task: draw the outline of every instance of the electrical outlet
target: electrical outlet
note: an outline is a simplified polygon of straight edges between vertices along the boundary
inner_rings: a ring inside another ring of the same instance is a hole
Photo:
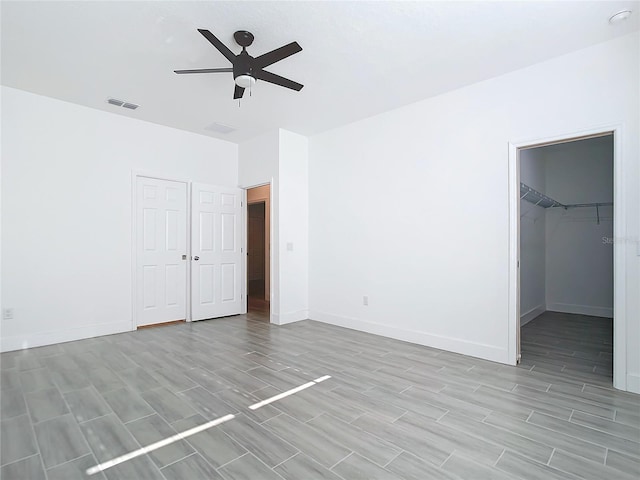
[[[12,308],[6,308],[2,310],[3,321],[4,320],[10,320],[14,318],[14,309]]]
[[[369,299],[367,295],[366,295],[364,296],[363,297],[363,305],[368,306],[369,302]]]

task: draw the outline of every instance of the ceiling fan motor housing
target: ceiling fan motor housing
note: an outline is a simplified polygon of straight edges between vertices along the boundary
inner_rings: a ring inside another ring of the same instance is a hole
[[[246,75],[255,78],[254,70],[252,64],[253,59],[244,49],[235,59],[233,63],[233,75],[235,80],[239,76]]]

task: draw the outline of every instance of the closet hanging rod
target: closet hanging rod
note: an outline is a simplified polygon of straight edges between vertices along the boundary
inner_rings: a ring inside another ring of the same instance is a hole
[[[607,206],[613,206],[613,202],[599,202],[595,203],[590,203],[572,204],[568,204],[563,206],[566,210],[570,208],[596,207],[596,216],[597,224],[600,225],[600,207]]]
[[[613,202],[597,202],[595,203],[586,203],[574,204],[558,205],[554,205],[554,206],[566,208],[571,208],[592,207],[613,206]]]

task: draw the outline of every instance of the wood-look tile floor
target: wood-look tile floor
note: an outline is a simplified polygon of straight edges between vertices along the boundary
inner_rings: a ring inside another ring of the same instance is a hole
[[[599,318],[547,314],[527,324],[522,331],[523,365],[512,367],[306,320],[281,327],[269,325],[261,316],[249,315],[157,328],[1,354],[1,479],[81,479],[89,467],[231,413],[234,419],[94,475],[97,479],[231,480],[386,479],[637,479],[640,475],[640,396],[611,388],[611,323]],[[247,406],[324,375],[332,375],[328,380],[254,411]]]

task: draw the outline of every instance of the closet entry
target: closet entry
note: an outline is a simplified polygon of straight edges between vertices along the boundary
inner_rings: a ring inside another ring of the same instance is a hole
[[[253,318],[268,321],[270,313],[270,252],[271,219],[270,210],[270,201],[271,194],[270,185],[268,184],[247,189],[247,312],[251,314]]]
[[[613,345],[614,257],[613,233],[614,213],[614,153],[613,133],[600,136],[522,149],[520,155],[520,315],[522,362],[539,370],[562,372],[587,381],[592,376],[610,381],[613,374]]]
[[[244,313],[243,293],[244,275],[243,248],[243,197],[241,189],[136,176],[134,246],[135,268],[134,289],[135,327],[185,320],[200,320]]]

